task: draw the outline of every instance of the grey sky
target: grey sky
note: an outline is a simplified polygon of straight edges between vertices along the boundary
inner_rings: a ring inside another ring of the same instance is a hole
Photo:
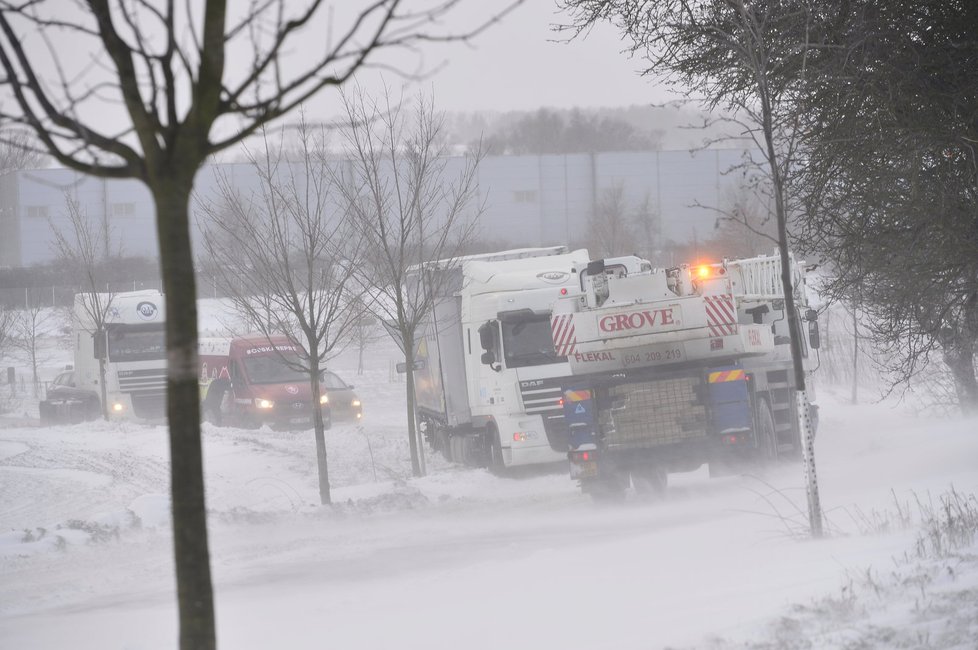
[[[527,0],[500,23],[479,36],[471,46],[458,44],[433,46],[425,55],[425,67],[438,71],[419,85],[427,91],[433,90],[439,110],[457,111],[534,109],[540,107],[573,107],[623,106],[661,102],[667,99],[667,94],[650,79],[638,76],[641,61],[629,59],[623,52],[624,45],[616,31],[610,25],[598,25],[586,38],[567,43],[553,41],[566,38],[551,31],[552,23],[566,21],[566,16],[557,13],[554,0]],[[369,89],[379,86],[380,73],[367,71],[358,76],[358,81]],[[457,16],[485,15],[486,7],[477,3],[460,6]],[[403,82],[388,73],[383,74],[388,84],[398,85]]]

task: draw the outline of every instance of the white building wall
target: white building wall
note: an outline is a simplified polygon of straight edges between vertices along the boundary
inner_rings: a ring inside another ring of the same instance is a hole
[[[478,169],[478,200],[486,205],[478,231],[483,239],[532,246],[572,243],[584,239],[593,210],[602,192],[621,184],[629,212],[635,210],[648,196],[651,207],[659,213],[663,238],[680,243],[711,237],[717,213],[694,205],[720,206],[727,186],[736,185],[740,175],[726,173],[742,159],[742,150],[709,150],[692,153],[687,151],[631,152],[559,155],[487,156]],[[92,219],[107,223],[122,245],[125,255],[155,256],[158,252],[153,204],[149,191],[137,180],[100,180],[61,168],[10,173],[0,179],[0,266],[27,266],[52,260],[56,256],[51,228],[67,228],[65,193],[73,194]],[[207,221],[201,202],[220,200],[219,183],[226,182],[247,197],[261,192],[258,173],[249,163],[206,165],[197,176],[191,218],[193,228]],[[465,164],[462,158],[447,160],[446,178],[455,178]],[[301,178],[301,169],[280,168],[280,179]]]

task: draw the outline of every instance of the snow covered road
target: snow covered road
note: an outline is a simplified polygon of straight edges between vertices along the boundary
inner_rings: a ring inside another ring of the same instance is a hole
[[[763,475],[710,480],[705,470],[672,477],[669,499],[599,507],[578,494],[560,467],[503,479],[429,458],[430,476],[411,480],[398,385],[381,372],[357,380],[369,413],[363,430],[339,425],[327,435],[335,506],[318,507],[312,435],[205,428],[205,455],[219,646],[233,649],[396,648],[660,648],[671,646],[841,647],[840,630],[852,629],[852,639],[872,639],[880,623],[869,610],[849,621],[845,612],[822,618],[816,604],[842,598],[854,575],[889,574],[916,541],[916,529],[875,532],[868,523],[899,500],[935,498],[952,486],[963,493],[978,493],[978,438],[975,421],[931,422],[909,419],[889,408],[825,403],[817,447],[822,494],[831,536],[818,542],[794,537],[805,517],[790,504],[805,504],[801,465],[787,463]],[[47,429],[15,427],[0,429],[0,648],[151,650],[176,647],[176,613],[167,507],[166,430],[160,427],[100,423]],[[963,602],[927,625],[953,625],[968,649],[969,613],[977,613],[978,567],[961,560],[954,580],[931,582],[930,590],[951,589]],[[889,625],[911,624],[900,607],[886,609]],[[931,647],[951,647],[926,626]],[[819,637],[812,620],[829,621]],[[889,599],[899,606],[906,593]]]

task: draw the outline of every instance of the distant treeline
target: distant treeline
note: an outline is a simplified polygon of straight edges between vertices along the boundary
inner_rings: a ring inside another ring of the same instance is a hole
[[[570,109],[541,108],[532,111],[450,113],[446,115],[450,142],[474,147],[480,143],[488,154],[565,154],[576,153],[700,148],[709,142],[719,142],[731,147],[728,133],[724,132],[725,122],[714,119],[699,111],[680,105],[656,106],[649,105],[616,108]]]

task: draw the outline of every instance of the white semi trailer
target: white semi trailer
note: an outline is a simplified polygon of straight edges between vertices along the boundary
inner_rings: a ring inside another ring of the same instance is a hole
[[[147,290],[110,294],[81,293],[75,296],[72,324],[74,359],[75,388],[91,393],[90,399],[97,399],[100,407],[104,395],[110,417],[122,419],[157,419],[165,416],[166,400],[165,300],[160,291]],[[105,385],[102,391],[100,365],[102,359],[105,363]],[[95,318],[100,312],[104,312],[104,318]],[[98,320],[103,320],[102,327],[98,327]]]
[[[567,461],[568,433],[562,406],[562,386],[572,377],[567,357],[556,354],[551,333],[551,307],[558,297],[581,294],[580,273],[590,261],[587,250],[568,251],[564,246],[512,250],[471,256],[425,265],[425,272],[449,274],[449,281],[436,284],[446,288],[438,298],[417,342],[415,353],[415,392],[419,418],[429,443],[455,462],[486,465],[495,470],[520,465]]]

